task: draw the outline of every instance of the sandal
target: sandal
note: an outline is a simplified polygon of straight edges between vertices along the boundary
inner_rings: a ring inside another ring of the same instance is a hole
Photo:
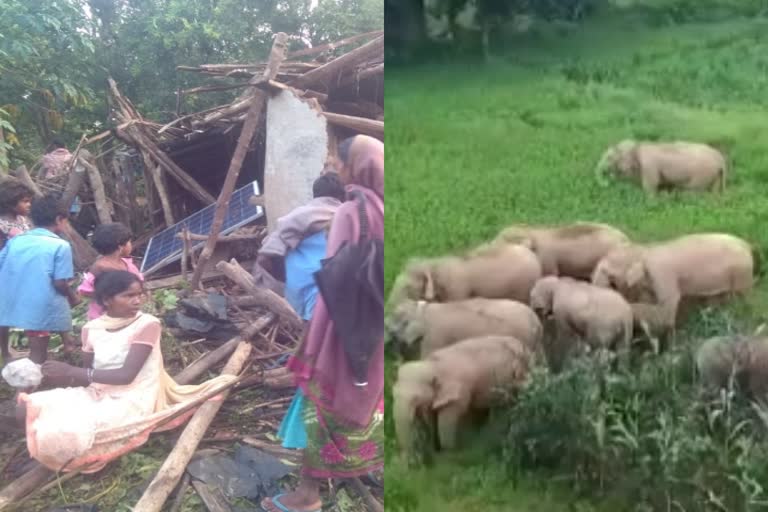
[[[261,508],[266,512],[272,512],[273,508],[264,505],[268,501],[275,507],[280,511],[285,512],[305,512],[297,509],[291,509],[280,503],[279,498],[285,495],[283,494],[278,494],[271,498],[265,498],[261,503]],[[320,507],[306,512],[321,512],[322,510],[322,506]]]

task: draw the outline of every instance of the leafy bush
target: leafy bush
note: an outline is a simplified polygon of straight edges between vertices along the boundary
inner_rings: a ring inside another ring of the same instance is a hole
[[[613,374],[594,360],[578,360],[562,374],[539,373],[509,413],[510,426],[504,456],[510,473],[517,479],[524,471],[560,476],[577,490],[585,493],[620,497],[623,510],[633,504],[635,510],[755,510],[768,504],[768,468],[765,463],[768,447],[765,443],[765,425],[755,408],[730,390],[713,399],[700,396],[693,370],[693,348],[689,345],[654,359],[648,359],[630,373]]]

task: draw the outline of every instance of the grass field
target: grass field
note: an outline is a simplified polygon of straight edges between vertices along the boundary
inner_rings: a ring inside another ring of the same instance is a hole
[[[658,240],[689,232],[724,231],[746,238],[767,255],[768,115],[768,22],[753,20],[737,20],[717,23],[654,28],[627,21],[594,22],[567,35],[541,33],[510,42],[505,62],[491,67],[457,64],[387,72],[387,150],[386,277],[389,285],[409,257],[438,255],[465,248],[492,237],[501,227],[514,222],[547,223],[588,220],[612,223],[638,240]],[[593,510],[592,505],[577,504],[573,495],[525,477],[517,488],[512,488],[492,458],[461,454],[436,462],[437,469],[411,471],[396,463],[389,442],[386,480],[387,511]],[[727,152],[733,169],[724,196],[671,193],[648,199],[637,186],[616,183],[605,189],[596,184],[592,170],[605,147],[625,137],[694,140],[715,144]],[[768,280],[764,280],[747,300],[731,307],[741,328],[749,329],[768,318]],[[386,375],[390,385],[395,366],[389,361]],[[387,435],[394,437],[390,414]]]

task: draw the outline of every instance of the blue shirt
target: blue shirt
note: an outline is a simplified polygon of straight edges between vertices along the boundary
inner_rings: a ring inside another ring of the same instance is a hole
[[[67,298],[56,291],[53,284],[55,280],[68,280],[74,277],[72,250],[69,243],[47,229],[37,228],[11,238],[0,253],[0,326],[12,327],[29,330],[61,332],[70,330],[72,326],[71,310]]]
[[[286,281],[285,286],[285,298],[302,319],[307,320],[311,319],[319,290],[314,279],[314,275],[321,267],[321,260],[325,258],[327,239],[325,231],[321,231],[306,238],[293,250],[288,253],[285,258]]]

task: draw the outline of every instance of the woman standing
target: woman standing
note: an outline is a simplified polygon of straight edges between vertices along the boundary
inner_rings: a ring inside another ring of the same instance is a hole
[[[268,512],[320,511],[322,506],[319,489],[321,479],[357,477],[381,468],[384,462],[383,403],[383,338],[376,343],[368,369],[367,385],[361,385],[356,382],[342,343],[337,336],[323,297],[318,297],[307,335],[295,356],[288,363],[304,396],[302,414],[307,437],[300,484],[295,491],[262,500],[261,507]],[[352,141],[339,175],[347,185],[348,199],[353,192],[364,195],[370,238],[384,240],[384,146],[380,141],[366,136],[356,136]],[[357,200],[348,200],[338,210],[331,225],[326,255],[333,257],[344,243],[358,241],[361,231]]]

